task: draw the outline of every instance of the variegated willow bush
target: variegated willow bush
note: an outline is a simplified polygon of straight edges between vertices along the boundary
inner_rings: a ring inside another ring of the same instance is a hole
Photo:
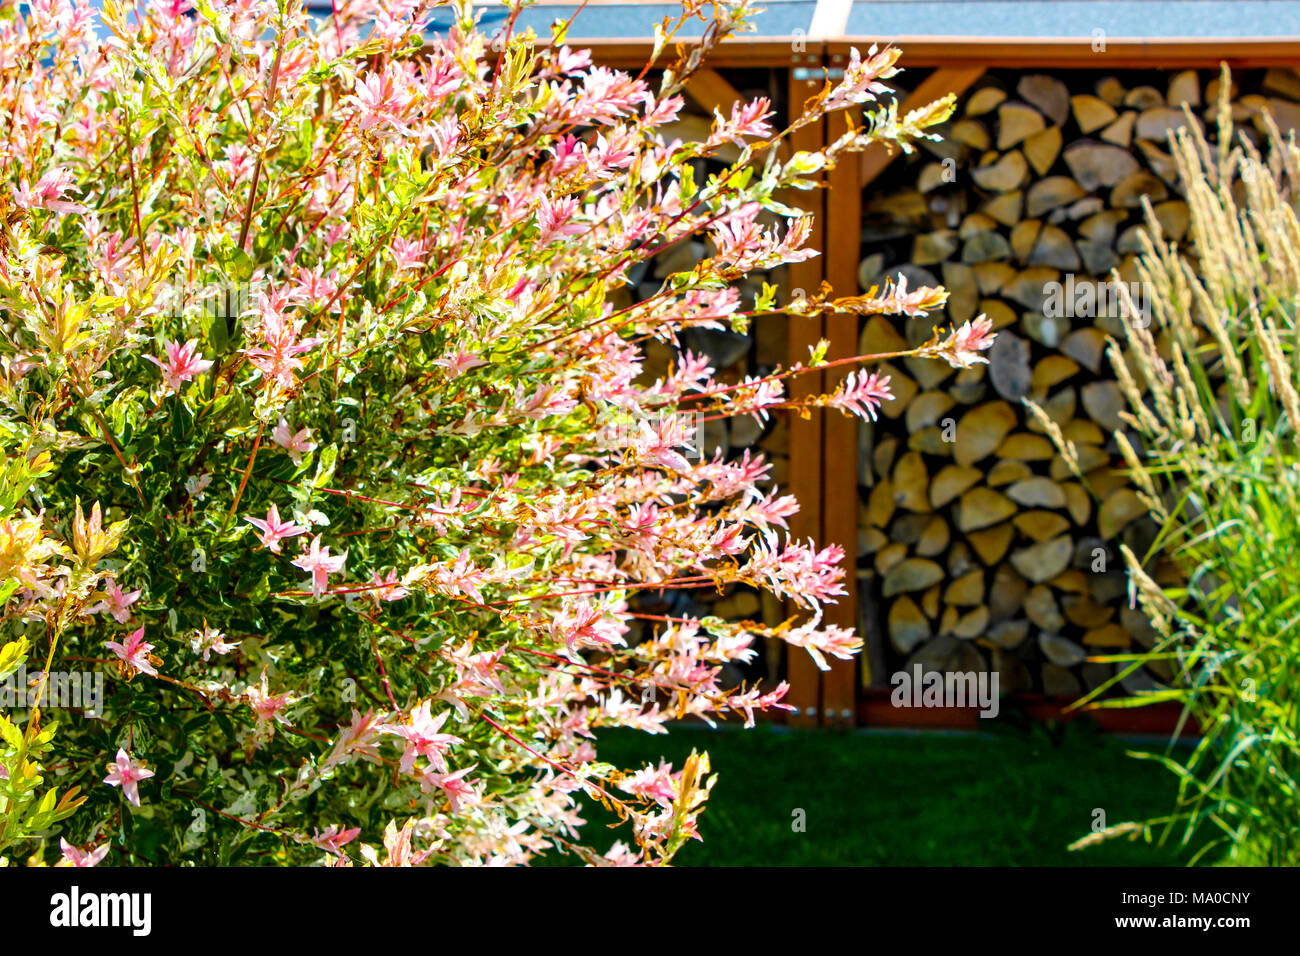
[[[1131,407],[1117,439],[1138,493],[1161,528],[1149,555],[1122,548],[1135,594],[1160,637],[1149,653],[1111,657],[1121,665],[1119,677],[1159,660],[1173,675],[1172,686],[1139,695],[1138,703],[1177,699],[1201,735],[1193,750],[1154,755],[1180,778],[1178,802],[1170,816],[1140,824],[1123,824],[1106,834],[1161,834],[1226,854],[1232,862],[1260,865],[1300,865],[1300,554],[1300,355],[1296,308],[1300,293],[1300,150],[1266,117],[1270,148],[1263,156],[1244,135],[1234,139],[1225,69],[1215,145],[1196,128],[1179,130],[1172,148],[1191,213],[1188,258],[1163,240],[1151,209],[1138,272],[1152,306],[1149,324],[1128,300],[1127,349],[1112,341],[1109,356]]]
[[[683,449],[702,420],[824,407],[871,418],[889,382],[856,366],[832,394],[792,401],[785,381],[824,362],[824,349],[758,380],[719,382],[705,358],[682,351],[664,377],[643,375],[642,344],[693,328],[745,329],[753,317],[778,312],[774,288],[745,303],[735,285],[746,274],[805,259],[809,222],[781,200],[844,155],[881,141],[905,147],[951,111],[950,100],[900,118],[884,94],[898,51],[853,55],[842,80],[811,98],[791,129],[838,110],[866,116],[822,152],[777,155],[790,130],[774,131],[763,100],[716,115],[706,143],[667,142],[658,130],[681,110],[683,84],[715,42],[745,25],[745,4],[690,5],[660,28],[660,52],[692,18],[706,21],[704,41],[638,77],[604,69],[563,44],[562,24],[546,44],[507,28],[489,38],[461,2],[451,31],[425,44],[426,3],[341,0],[334,16],[313,23],[299,7],[255,0],[103,4],[103,39],[84,0],[41,0],[0,20],[4,188],[0,192],[0,438],[5,450],[0,519],[5,671],[108,673],[101,715],[32,707],[0,722],[0,852],[28,860],[73,863],[515,863],[554,849],[593,863],[664,863],[692,836],[712,781],[707,758],[624,770],[598,760],[599,729],[622,726],[659,734],[671,718],[744,719],[781,704],[785,688],[722,687],[722,664],[750,659],[757,638],[779,639],[820,662],[858,650],[854,633],[820,623],[820,607],[842,593],[842,550],[791,539],[785,529],[797,503],[764,483],[769,467],[759,456],[690,458]],[[767,589],[803,610],[780,627],[644,613],[641,594],[736,585]],[[946,293],[896,283],[853,298],[805,297],[785,309],[795,320],[830,310],[918,316],[941,305]],[[613,304],[635,266],[691,236],[708,239],[709,256],[633,306]],[[988,322],[978,320],[908,352],[968,366],[990,342]],[[626,825],[613,848],[581,842],[582,794],[611,807]],[[738,162],[701,182],[692,170],[728,142],[741,147]]]

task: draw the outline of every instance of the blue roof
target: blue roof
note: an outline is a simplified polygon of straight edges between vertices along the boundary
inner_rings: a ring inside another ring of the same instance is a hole
[[[852,7],[845,32],[847,36],[992,38],[997,37],[1091,39],[1099,29],[1109,38],[1190,39],[1265,37],[1287,38],[1300,36],[1300,3],[1287,0],[857,0]]]
[[[820,26],[829,32],[814,39],[832,42],[842,38],[993,40],[1093,40],[1100,30],[1108,39],[1171,40],[1260,39],[1300,39],[1300,0],[821,0],[824,16]],[[679,15],[681,7],[675,2],[614,2],[591,2],[579,12],[568,35],[573,42],[608,40],[648,41],[655,23]],[[809,35],[818,0],[757,0],[760,9],[751,17],[756,31],[745,35],[752,39],[791,40]],[[548,37],[553,21],[570,19],[581,5],[568,2],[545,2],[526,7],[515,22],[519,31],[531,27],[540,37]],[[482,29],[490,33],[509,18],[508,10],[498,2],[480,3]],[[430,15],[430,33],[437,34],[449,28],[453,17],[447,8],[435,8]],[[699,38],[703,25],[698,21],[689,21],[678,34],[681,39]],[[328,15],[330,0],[308,0],[309,9]]]

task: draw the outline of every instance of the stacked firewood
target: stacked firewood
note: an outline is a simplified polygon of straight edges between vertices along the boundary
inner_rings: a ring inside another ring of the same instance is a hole
[[[1206,124],[1220,93],[1217,75],[1190,71],[1131,75],[989,73],[963,98],[941,141],[894,165],[866,191],[860,283],[864,291],[901,272],[912,286],[941,284],[952,293],[945,313],[906,321],[873,316],[862,324],[861,352],[891,353],[924,342],[935,328],[987,315],[999,333],[987,365],[956,371],[938,363],[908,359],[887,368],[895,398],[862,436],[858,549],[866,631],[879,633],[885,657],[901,667],[917,662],[947,670],[998,670],[1002,688],[1072,697],[1109,679],[1115,669],[1086,658],[1151,644],[1153,633],[1141,613],[1130,609],[1117,541],[1143,554],[1154,530],[1127,478],[1112,436],[1125,405],[1104,352],[1107,336],[1124,339],[1117,289],[1103,284],[1115,269],[1140,307],[1145,299],[1133,269],[1145,199],[1169,242],[1185,240],[1190,215],[1167,146],[1168,132],[1186,123]],[[1262,128],[1261,110],[1269,110],[1282,130],[1300,127],[1300,77],[1287,69],[1236,75],[1232,112],[1248,133]],[[1076,448],[1085,479],[1079,480],[1021,400],[1029,398]],[[1139,671],[1124,681],[1129,691],[1150,686],[1168,674]]]

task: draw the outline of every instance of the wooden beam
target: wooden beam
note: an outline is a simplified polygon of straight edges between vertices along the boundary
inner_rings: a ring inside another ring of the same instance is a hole
[[[904,50],[904,66],[947,68],[1049,68],[1094,70],[1215,68],[1224,60],[1234,69],[1294,67],[1300,59],[1300,37],[1195,38],[1151,40],[1142,38],[1106,37],[1105,51],[1094,51],[1089,38],[953,37],[914,36],[888,37],[852,36],[825,40],[810,37],[797,53],[814,55],[846,55],[852,46],[864,51],[873,44],[892,44]],[[707,60],[709,67],[783,67],[792,63],[790,38],[743,36],[724,41]],[[645,38],[588,38],[574,32],[564,42],[576,49],[591,49],[594,61],[609,68],[638,69],[645,65],[654,44]],[[660,55],[656,66],[667,66],[676,56],[671,48]]]
[[[695,72],[688,78],[685,89],[687,96],[710,115],[716,110],[725,116],[729,115],[732,105],[744,98],[716,69],[703,68]]]
[[[986,69],[1054,68],[1091,70],[1216,68],[1224,60],[1234,69],[1295,66],[1300,57],[1300,37],[1267,37],[1152,39],[1133,37],[1105,37],[1104,49],[1094,49],[1092,38],[894,36],[890,37],[849,36],[826,43],[828,54],[845,54],[852,46],[864,51],[874,43],[895,45],[903,50],[903,65],[908,67],[925,66],[944,68],[980,67]]]
[[[937,68],[902,101],[899,110],[900,117],[912,110],[925,106],[950,93],[960,96],[985,72],[982,67]],[[860,183],[863,188],[872,182],[901,152],[882,145],[874,145],[860,155]]]
[[[817,409],[809,419],[791,415],[789,458],[789,489],[801,504],[800,511],[790,518],[790,535],[797,540],[817,539],[821,532],[822,413]],[[786,646],[786,675],[791,687],[786,702],[797,708],[788,721],[797,726],[814,726],[820,721],[821,674],[805,650]],[[823,319],[792,316],[790,320],[788,364],[808,361],[809,351],[823,336]],[[826,250],[824,223],[826,190],[818,188],[793,194],[786,201],[813,214],[813,224],[809,247]],[[823,256],[788,265],[788,293],[811,296],[818,290],[824,274]],[[801,110],[803,102],[821,88],[821,80],[795,79],[795,70],[787,70],[788,105],[792,116]],[[819,150],[825,143],[824,119],[795,131],[790,138],[792,150]],[[796,399],[821,393],[823,388],[821,371],[813,371],[790,379],[789,395]],[[787,617],[798,610],[787,602]]]

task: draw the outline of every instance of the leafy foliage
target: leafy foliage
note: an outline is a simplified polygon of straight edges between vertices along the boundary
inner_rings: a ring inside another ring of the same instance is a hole
[[[682,351],[669,375],[649,382],[640,346],[694,328],[738,328],[777,309],[775,288],[747,309],[736,280],[808,256],[809,222],[786,202],[820,169],[878,140],[906,146],[951,110],[950,100],[903,117],[880,107],[824,151],[777,156],[790,129],[881,96],[899,51],[858,54],[783,132],[769,126],[769,103],[737,104],[702,143],[667,142],[656,130],[679,113],[683,84],[716,41],[745,26],[746,4],[691,4],[660,28],[662,50],[690,19],[706,20],[705,38],[649,81],[592,65],[588,54],[514,30],[518,6],[495,38],[478,31],[468,3],[453,3],[454,28],[426,44],[427,3],[361,0],[316,23],[290,1],[103,3],[103,38],[85,0],[42,0],[0,22],[5,189],[0,194],[0,420],[4,627],[25,634],[53,665],[112,669],[102,718],[70,715],[53,739],[61,779],[86,791],[85,806],[64,824],[65,862],[85,862],[109,844],[116,864],[515,863],[555,847],[592,863],[664,863],[692,835],[712,781],[707,756],[626,772],[597,759],[598,730],[619,725],[659,734],[671,717],[719,719],[779,706],[786,688],[721,688],[721,665],[750,657],[760,635],[824,657],[851,657],[859,639],[820,622],[820,607],[842,592],[841,549],[792,540],[784,531],[797,503],[766,485],[763,459],[691,459],[683,449],[703,419],[823,406],[872,417],[888,382],[862,370],[831,394],[790,400],[783,382],[820,362],[820,353],[760,380],[720,382],[706,359]],[[643,614],[638,594],[735,584],[768,589],[805,612],[780,626]],[[836,310],[920,314],[943,303],[944,292],[896,286],[845,300],[819,294],[787,308],[798,317]],[[616,301],[637,265],[692,236],[709,240],[710,255],[635,304]],[[577,794],[584,790],[618,814],[629,834],[604,856],[581,841]],[[989,343],[988,323],[976,322],[909,352],[969,365]],[[741,148],[737,162],[700,183],[695,165],[729,142]],[[53,742],[30,716],[26,760]],[[47,829],[63,811],[41,811],[16,838]]]

